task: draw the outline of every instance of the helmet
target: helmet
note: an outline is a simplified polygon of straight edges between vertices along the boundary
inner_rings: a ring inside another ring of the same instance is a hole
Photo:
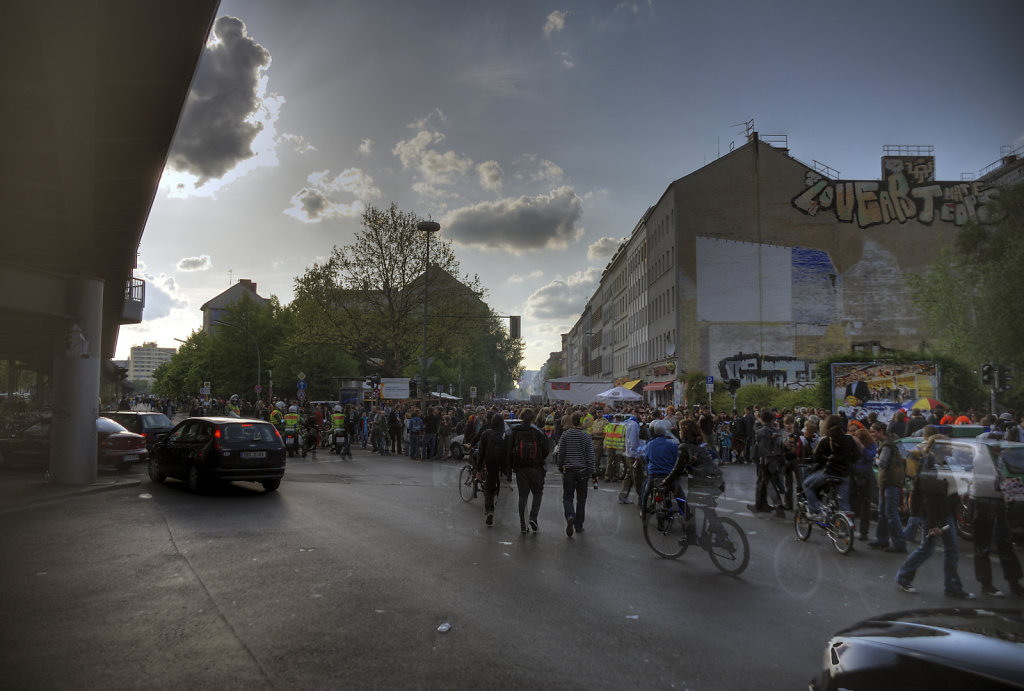
[[[650,423],[649,430],[653,436],[658,437],[666,436],[670,434],[671,424],[668,420],[660,419]]]
[[[334,412],[339,413],[343,412],[342,407],[339,405],[335,405],[333,409]]]
[[[275,407],[279,410],[284,411],[285,409],[285,403],[282,401],[278,401],[275,405]]]
[[[232,402],[236,402],[238,399],[239,398],[237,394],[232,394],[234,395],[231,395],[229,400]]]
[[[291,405],[289,408],[289,412],[295,413],[299,413],[299,409],[297,405]]]

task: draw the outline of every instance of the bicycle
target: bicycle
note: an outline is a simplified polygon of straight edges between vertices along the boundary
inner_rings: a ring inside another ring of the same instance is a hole
[[[814,525],[819,526],[831,540],[837,552],[845,555],[852,551],[854,546],[854,525],[850,514],[839,509],[837,492],[839,484],[848,480],[841,478],[828,478],[821,504],[824,520],[812,520],[807,507],[806,497],[803,488],[803,468],[799,468],[798,479],[799,479],[794,517],[794,529],[799,540],[807,541]]]
[[[477,495],[483,493],[486,485],[488,475],[485,468],[483,479],[477,479],[476,468],[477,451],[475,447],[468,447],[469,459],[460,470],[458,484],[460,496],[463,501],[468,502],[477,497]],[[498,484],[495,488],[495,498],[500,493],[501,485],[500,479]],[[507,484],[508,490],[513,491],[510,479]],[[512,478],[509,473],[506,478]]]
[[[734,519],[717,516],[713,500],[707,505],[689,505],[685,498],[678,497],[669,489],[657,487],[652,490],[648,508],[645,512],[643,529],[645,541],[661,557],[675,559],[685,553],[690,544],[695,544],[708,553],[713,564],[724,573],[737,576],[743,572],[749,563],[749,544],[745,533]],[[693,510],[694,506],[701,511],[702,517],[698,525]]]

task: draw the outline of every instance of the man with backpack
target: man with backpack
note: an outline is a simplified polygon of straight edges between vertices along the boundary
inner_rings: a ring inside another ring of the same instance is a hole
[[[507,449],[509,464],[515,473],[519,495],[518,507],[522,534],[528,532],[525,510],[528,497],[532,493],[532,502],[529,515],[529,529],[538,532],[538,517],[543,493],[544,479],[546,472],[545,460],[550,452],[550,442],[545,432],[534,424],[536,412],[530,408],[525,408],[521,413],[522,422],[511,430]]]
[[[477,478],[484,481],[485,524],[489,526],[493,525],[494,519],[495,498],[498,493],[501,475],[512,472],[507,467],[508,457],[507,441],[505,438],[504,419],[498,412],[491,415],[489,427],[482,432],[479,442],[479,451],[477,463]]]

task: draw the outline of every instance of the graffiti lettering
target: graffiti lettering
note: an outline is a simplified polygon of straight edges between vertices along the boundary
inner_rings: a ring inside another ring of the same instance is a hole
[[[842,223],[855,223],[861,228],[892,223],[904,224],[910,218],[930,226],[935,220],[960,226],[976,218],[986,218],[984,206],[996,195],[996,189],[977,182],[932,182],[924,185],[917,182],[923,177],[914,172],[913,181],[908,180],[905,165],[903,170],[889,172],[883,184],[876,181],[832,181],[810,171],[805,178],[805,189],[792,200],[792,205],[807,215],[815,216],[821,211],[834,208],[835,217]]]

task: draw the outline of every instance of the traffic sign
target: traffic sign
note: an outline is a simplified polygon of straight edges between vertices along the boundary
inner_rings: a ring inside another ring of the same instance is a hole
[[[308,385],[306,381],[302,379],[300,379],[297,383],[297,388],[300,392],[304,391],[307,387]]]
[[[255,385],[254,390],[256,394],[260,394],[262,390],[262,388],[260,384],[256,384],[258,385]]]
[[[706,381],[706,389],[708,393],[712,393],[714,390],[714,376],[707,376]]]
[[[297,376],[297,377],[300,381],[305,379],[306,375],[304,373],[300,372]]]

